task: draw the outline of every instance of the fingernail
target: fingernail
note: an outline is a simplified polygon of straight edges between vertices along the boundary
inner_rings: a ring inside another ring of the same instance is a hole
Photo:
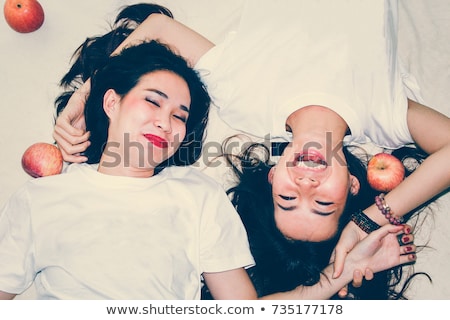
[[[416,255],[415,254],[411,254],[409,257],[410,260],[416,260]]]
[[[407,228],[406,229],[406,233],[411,233],[411,229],[409,227]]]
[[[410,238],[407,236],[406,236],[402,238],[402,242],[405,243],[406,243],[410,242]]]
[[[413,248],[411,246],[407,246],[406,249],[407,253],[408,252],[412,251]]]

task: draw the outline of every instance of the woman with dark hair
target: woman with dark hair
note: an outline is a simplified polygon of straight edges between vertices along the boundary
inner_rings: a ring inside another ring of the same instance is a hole
[[[188,66],[185,60],[160,43],[152,41],[124,49],[120,54],[110,58],[102,67],[92,72],[92,88],[86,103],[85,114],[87,127],[92,133],[92,144],[87,151],[93,164],[71,164],[65,173],[29,181],[13,195],[0,212],[0,298],[7,299],[21,293],[34,282],[38,299],[200,299],[202,275],[211,287],[215,298],[256,296],[248,278],[241,279],[240,274],[247,276],[243,267],[253,264],[244,227],[222,188],[219,184],[197,170],[186,166],[197,159],[199,152],[190,145],[201,145],[210,101],[209,96],[195,70]],[[226,276],[238,280],[240,290],[235,292]],[[63,100],[58,98],[60,108]]]
[[[320,280],[322,270],[330,263],[330,258],[338,240],[343,228],[350,222],[352,213],[369,205],[377,192],[369,184],[366,177],[366,155],[362,149],[358,151],[358,157],[348,149],[361,149],[361,147],[344,147],[343,151],[346,158],[349,172],[360,180],[361,184],[359,193],[347,201],[346,208],[340,218],[338,230],[336,236],[326,241],[314,242],[288,239],[277,228],[273,213],[272,189],[271,185],[266,183],[270,170],[276,165],[271,160],[270,150],[262,143],[251,144],[243,150],[241,154],[234,154],[226,153],[227,145],[232,143],[234,137],[230,137],[223,143],[224,156],[233,171],[235,176],[234,185],[228,191],[233,204],[239,213],[247,231],[251,251],[255,261],[255,266],[247,269],[259,295],[267,295],[275,292],[291,290],[298,284],[311,285]],[[401,266],[380,272],[363,285],[357,279],[354,286],[345,287],[339,294],[340,298],[345,297],[349,299],[405,299],[404,292],[407,288],[407,283],[401,288],[397,287],[403,278],[403,268]],[[421,162],[425,155],[414,148],[402,148],[394,153],[402,160],[415,159]],[[203,293],[205,298],[210,297],[206,287]],[[407,276],[410,280],[417,274]],[[412,173],[407,170],[407,175]],[[339,298],[336,294],[333,298]]]

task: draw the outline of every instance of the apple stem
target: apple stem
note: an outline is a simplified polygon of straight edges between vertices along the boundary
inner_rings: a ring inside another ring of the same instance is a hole
[[[21,4],[17,4],[17,6],[19,9],[23,6]]]

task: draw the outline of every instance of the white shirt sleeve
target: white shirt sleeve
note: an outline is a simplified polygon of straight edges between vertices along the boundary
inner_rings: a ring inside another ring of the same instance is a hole
[[[218,272],[230,270],[242,267],[248,267],[254,265],[254,261],[250,251],[246,231],[238,214],[233,207],[225,192],[219,186],[205,204],[202,215],[200,243],[201,247],[200,251],[201,259],[201,267],[204,272]]]
[[[34,278],[34,248],[32,240],[32,225],[30,217],[30,211],[28,195],[26,186],[16,191],[2,209],[0,216],[0,290],[10,293],[17,294],[22,292],[31,285]]]

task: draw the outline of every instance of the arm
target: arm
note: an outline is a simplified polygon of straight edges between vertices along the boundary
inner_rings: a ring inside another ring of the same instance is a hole
[[[15,295],[16,296],[15,294],[11,294],[6,292],[0,291],[0,300],[10,300],[14,299]]]
[[[409,99],[407,118],[409,130],[416,144],[429,154],[429,155],[414,172],[394,189],[386,195],[385,199],[397,216],[402,216],[411,211],[440,193],[450,187],[450,141],[450,118],[432,109],[410,100]],[[384,225],[388,222],[379,211],[376,206],[371,206],[366,212],[368,216],[380,225]]]
[[[243,268],[240,268],[222,272],[210,273],[203,273],[203,276],[212,296],[217,300],[224,300],[228,299],[235,300],[257,299],[257,293],[245,269]]]
[[[157,40],[168,45],[176,52],[182,56],[193,66],[194,66],[202,56],[214,46],[214,44],[203,36],[175,20],[162,14],[152,14],[133,31],[119,46],[112,54],[117,54],[126,46],[138,44],[144,40]]]
[[[176,52],[185,58],[191,65],[195,65],[200,58],[209,50],[214,46],[214,44],[196,32],[173,19],[161,14],[152,14],[133,31],[116,49],[112,54],[118,54],[124,47],[140,43],[145,40],[157,40],[168,45]],[[90,81],[88,80],[73,94],[66,107],[57,118],[53,136],[63,154],[64,160],[70,162],[83,162],[88,160],[84,157],[79,156],[79,153],[84,151],[89,145],[88,139],[90,134],[85,131],[84,113],[83,115],[85,101],[90,91]]]
[[[415,251],[415,246],[411,245],[399,247],[396,235],[402,230],[402,226],[388,225],[374,232],[361,242],[348,254],[341,277],[334,279],[332,277],[332,265],[328,266],[324,271],[318,284],[311,286],[300,286],[291,291],[277,293],[263,297],[261,299],[280,299],[284,300],[293,299],[306,299],[310,300],[323,299],[328,299],[353,279],[353,270],[357,269],[364,270],[368,268],[376,272],[388,269],[398,265],[413,262],[416,257],[411,253]],[[245,270],[243,268],[219,273],[210,273],[204,274],[205,280],[212,294],[215,299],[254,299],[256,296],[255,290]]]
[[[413,173],[385,196],[386,203],[390,206],[397,217],[401,217],[450,187],[450,163],[448,160],[450,157],[450,118],[432,109],[410,100],[408,100],[408,107],[407,120],[409,130],[416,144],[429,154],[429,155]],[[335,276],[338,276],[342,268],[345,255],[360,239],[364,238],[367,234],[357,227],[355,223],[350,222],[343,232],[340,240],[336,248],[336,260],[335,264],[336,270]],[[364,210],[365,214],[379,225],[384,225],[388,223],[387,219],[382,215],[375,204]]]

